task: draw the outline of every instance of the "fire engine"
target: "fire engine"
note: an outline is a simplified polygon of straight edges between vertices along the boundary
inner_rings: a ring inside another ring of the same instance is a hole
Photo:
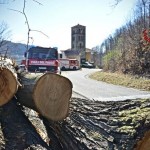
[[[24,64],[26,69],[30,72],[46,72],[61,73],[60,68],[60,64],[58,60],[58,52],[57,48],[53,48],[37,47],[31,47],[25,54],[25,59],[24,61],[23,59],[21,64]]]
[[[60,64],[61,68],[61,70],[75,70],[79,69],[79,61],[76,59],[59,59]]]

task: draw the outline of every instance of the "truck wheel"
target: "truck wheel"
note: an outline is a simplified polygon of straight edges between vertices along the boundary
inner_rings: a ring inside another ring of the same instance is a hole
[[[63,66],[61,70],[65,70],[67,69]]]
[[[76,70],[76,67],[74,65],[73,70]]]

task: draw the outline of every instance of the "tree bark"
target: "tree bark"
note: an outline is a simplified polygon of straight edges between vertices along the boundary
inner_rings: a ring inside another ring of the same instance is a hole
[[[50,121],[43,117],[38,115],[38,114],[27,107],[21,107],[19,104],[17,105],[12,101],[5,105],[0,108],[0,118],[1,128],[2,134],[0,131],[0,149],[4,149],[8,150],[14,149],[18,150],[37,149],[70,150],[70,149],[77,150],[107,150],[149,150],[150,145],[149,141],[150,137],[150,99],[141,99],[121,101],[114,102],[112,101],[107,102],[95,101],[90,101],[86,99],[72,98],[71,101],[69,115],[65,120],[57,122]]]
[[[15,99],[13,99],[5,105],[1,107],[0,108],[0,121],[1,125],[0,148],[2,150],[30,150],[28,149],[37,150],[52,150],[51,146],[48,146],[46,142],[42,139],[35,128],[28,119],[25,115],[21,109],[23,109],[21,106],[17,105]],[[41,124],[38,124],[37,128],[42,128]]]
[[[10,101],[17,91],[18,90],[18,86],[20,85],[18,81],[17,76],[16,69],[15,71],[14,65],[11,59],[6,59],[1,57],[0,64],[0,106],[4,105],[5,104],[9,101]]]
[[[72,93],[72,84],[70,80],[69,79],[57,74],[51,73],[42,74],[34,73],[29,73],[25,74],[20,74],[21,83],[23,86],[19,89],[17,94],[18,100],[20,103],[39,112],[40,114],[50,120],[57,121],[62,120],[67,117],[69,108],[69,103]]]
[[[71,102],[70,113],[68,118],[62,122],[55,122],[57,123],[50,122],[46,121],[48,120],[43,119],[47,127],[51,127],[59,138],[61,142],[63,149],[68,150],[72,149],[77,150],[83,150],[81,149],[87,150],[91,149],[98,150],[102,149],[103,150],[107,149],[112,150],[134,150],[132,149],[139,150],[149,150],[150,144],[149,142],[150,138],[150,112],[149,114],[150,108],[150,99],[141,100],[143,99],[135,100],[119,101],[115,102],[112,101],[108,102],[92,101],[81,99],[73,98]]]

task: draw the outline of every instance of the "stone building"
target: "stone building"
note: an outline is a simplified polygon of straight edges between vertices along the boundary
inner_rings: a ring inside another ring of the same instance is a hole
[[[86,47],[86,26],[85,26],[78,24],[72,27],[71,28],[71,48],[66,50],[61,50],[62,54],[62,58],[77,59],[79,62],[80,65],[81,63],[86,61],[93,62],[93,55],[91,49],[87,48]]]
[[[93,55],[91,49],[87,48],[85,50],[85,55],[86,61],[91,62],[93,62]]]
[[[71,49],[79,52],[80,56],[81,62],[85,60],[86,56],[85,52],[86,46],[86,27],[82,25],[78,24],[78,25],[71,27]]]
[[[68,50],[61,50],[63,60],[64,59],[68,59],[66,58],[73,59],[77,59],[79,62],[80,64],[80,55],[78,51],[70,49],[66,49]]]

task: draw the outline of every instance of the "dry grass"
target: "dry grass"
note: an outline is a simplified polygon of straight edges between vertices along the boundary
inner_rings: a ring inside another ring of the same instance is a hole
[[[103,81],[111,84],[120,85],[124,86],[129,87],[140,89],[148,91],[150,91],[150,79],[140,78],[129,75],[127,75],[116,73],[101,72],[97,72],[95,73],[90,75],[90,78],[100,81]]]

